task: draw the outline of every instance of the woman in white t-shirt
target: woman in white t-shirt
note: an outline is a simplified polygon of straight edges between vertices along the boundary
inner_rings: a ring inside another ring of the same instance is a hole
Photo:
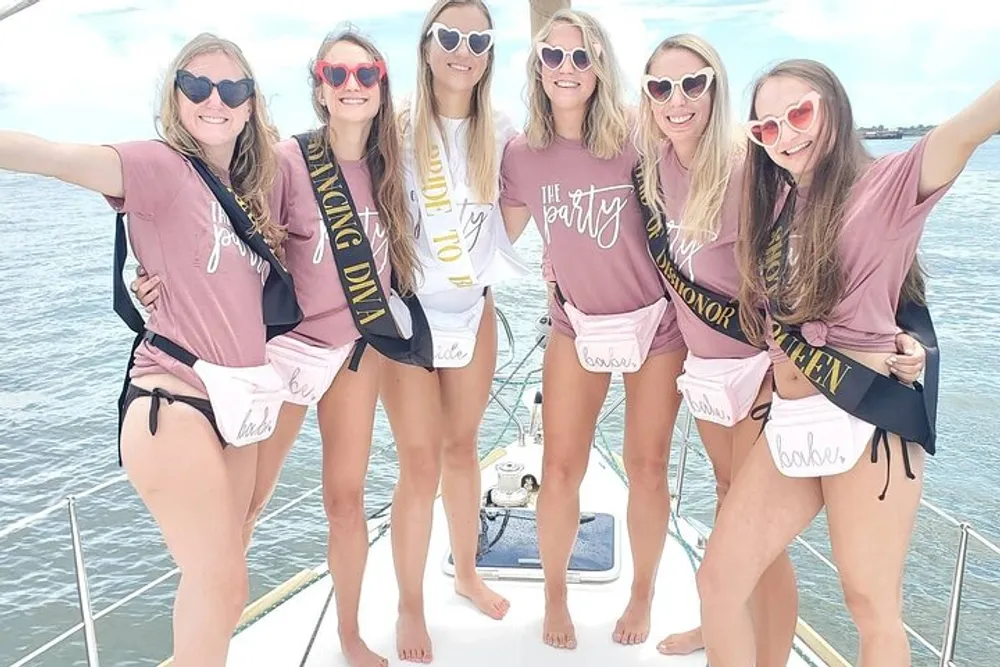
[[[509,120],[491,109],[490,90],[494,63],[492,17],[482,0],[438,0],[425,17],[419,45],[418,79],[415,94],[399,116],[405,140],[410,206],[423,275],[417,277],[417,294],[431,326],[435,349],[435,371],[389,362],[383,368],[381,395],[397,445],[400,472],[392,503],[392,543],[399,593],[397,648],[400,660],[427,662],[433,655],[425,621],[422,590],[431,530],[433,504],[440,479],[454,558],[456,591],[493,619],[505,616],[509,602],[486,586],[475,570],[479,528],[480,486],[477,435],[488,400],[495,367],[497,342],[495,309],[489,285],[526,275],[527,271],[509,244],[498,205],[499,167],[504,146],[516,133]]]

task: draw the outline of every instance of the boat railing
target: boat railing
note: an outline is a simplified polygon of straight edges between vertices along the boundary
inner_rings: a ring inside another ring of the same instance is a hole
[[[88,667],[99,667],[96,623],[179,573],[179,568],[175,567],[95,612],[91,604],[87,574],[76,511],[77,503],[125,481],[128,477],[121,473],[49,507],[20,519],[0,529],[0,543],[62,510],[67,512],[81,620],[8,666],[24,667],[82,631]],[[941,645],[937,646],[907,624],[906,629],[910,636],[938,658],[940,667],[957,667],[954,658],[970,539],[976,541],[1000,559],[1000,547],[977,531],[967,522],[957,519],[927,500],[921,500],[921,506],[958,530],[958,546]],[[508,426],[514,424],[520,444],[540,435],[538,415],[528,405],[532,423],[526,428],[518,413],[518,404],[510,405],[500,397],[505,388],[514,388],[519,401],[529,388],[540,384],[541,366],[528,369],[518,383],[512,384],[515,376],[528,363],[535,351],[545,346],[547,335],[542,328],[532,347],[517,361],[515,338],[506,316],[497,308],[497,318],[505,334],[508,349],[497,367],[490,399],[507,415],[507,420],[499,430],[498,440],[502,438]],[[689,452],[707,458],[692,436],[692,415],[685,410],[684,426],[675,426],[674,437],[681,440],[671,493],[672,500],[671,513],[680,518]],[[624,475],[603,435],[602,426],[620,411],[625,399],[623,394],[613,398],[599,416],[593,445]],[[322,485],[318,484],[260,517],[257,525],[263,525],[286,513],[322,491]],[[800,535],[796,541],[828,568],[836,573],[836,565]],[[696,522],[688,522],[700,533],[699,546],[703,548],[708,532]],[[376,457],[395,446],[390,437],[389,442],[373,451],[372,456]],[[386,504],[368,515],[369,520],[383,516],[390,505]]]

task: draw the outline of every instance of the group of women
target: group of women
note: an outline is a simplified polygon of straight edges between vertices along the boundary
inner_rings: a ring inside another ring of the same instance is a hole
[[[661,41],[646,63],[638,108],[627,104],[613,44],[597,19],[562,8],[535,34],[527,66],[527,124],[521,133],[490,104],[496,27],[482,0],[436,0],[420,29],[416,89],[410,100],[393,100],[387,63],[374,43],[351,30],[326,37],[309,68],[311,101],[322,127],[280,141],[252,69],[236,44],[208,34],[195,37],[175,58],[162,92],[158,140],[98,146],[55,143],[23,133],[0,131],[0,168],[51,176],[103,194],[117,214],[116,270],[120,279],[128,239],[146,277],[132,287],[151,314],[144,323],[119,279],[114,308],[137,334],[120,405],[120,460],[182,571],[173,613],[174,665],[221,666],[249,591],[244,552],[310,405],[317,409],[339,637],[352,667],[387,665],[360,637],[358,606],[368,547],[363,500],[376,403],[381,398],[396,441],[400,470],[392,507],[392,546],[399,592],[397,648],[401,660],[430,663],[433,653],[424,615],[423,586],[434,498],[440,482],[455,561],[455,590],[492,618],[502,619],[510,603],[483,583],[475,568],[481,488],[476,443],[495,368],[496,336],[492,284],[518,279],[528,271],[511,246],[533,217],[543,239],[552,326],[544,360],[544,458],[537,521],[545,583],[544,641],[557,648],[577,645],[567,602],[566,572],[577,529],[580,487],[596,422],[613,371],[623,373],[626,396],[624,459],[629,482],[628,531],[634,565],[631,598],[612,633],[622,645],[645,642],[669,512],[666,472],[673,424],[682,399],[695,417],[718,482],[717,518],[698,577],[703,627],[660,642],[661,653],[687,652],[704,644],[713,667],[786,665],[796,627],[796,585],[785,547],[826,506],[834,557],[861,642],[861,666],[910,664],[900,610],[902,569],[921,491],[924,454],[934,452],[933,415],[917,378],[934,343],[905,317],[923,302],[923,278],[915,254],[925,221],[978,145],[1000,129],[1000,83],[903,152],[873,160],[856,135],[849,99],[836,75],[819,62],[782,61],[757,79],[747,123],[734,122],[725,67],[713,46],[686,33]],[[886,422],[873,394],[902,416]]]

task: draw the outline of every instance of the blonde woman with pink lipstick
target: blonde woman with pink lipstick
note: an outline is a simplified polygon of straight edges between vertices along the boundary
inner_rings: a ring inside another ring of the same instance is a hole
[[[648,638],[654,581],[666,537],[669,506],[666,476],[670,437],[680,400],[675,384],[685,353],[673,306],[667,303],[663,281],[649,258],[643,221],[631,178],[638,156],[632,140],[632,115],[622,102],[622,85],[614,50],[602,26],[587,13],[560,9],[537,34],[528,64],[529,114],[527,133],[508,144],[501,169],[503,213],[511,239],[517,239],[533,216],[544,241],[547,275],[555,280],[549,311],[553,324],[544,359],[542,412],[545,441],[541,490],[537,505],[539,545],[545,580],[544,642],[555,647],[571,649],[578,645],[567,590],[567,568],[580,519],[579,490],[587,466],[597,415],[606,398],[611,372],[623,372],[626,396],[624,460],[629,482],[627,522],[634,566],[631,598],[611,634],[616,642],[631,646]],[[594,338],[595,325],[601,333],[614,329],[614,343]]]

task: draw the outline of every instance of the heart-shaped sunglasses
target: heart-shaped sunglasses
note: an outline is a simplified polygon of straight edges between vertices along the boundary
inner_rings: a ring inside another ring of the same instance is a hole
[[[317,79],[326,83],[336,90],[346,84],[352,74],[359,85],[365,88],[371,88],[377,85],[386,75],[386,69],[383,61],[379,60],[369,63],[360,63],[353,65],[348,65],[341,63],[331,63],[320,59],[314,67],[314,73]]]
[[[205,76],[195,76],[182,68],[175,73],[175,85],[193,104],[200,104],[210,97],[213,89],[218,89],[220,99],[228,107],[235,108],[247,101],[254,91],[254,79],[245,78],[238,81],[224,80],[215,83]]]
[[[714,69],[710,67],[705,67],[695,72],[686,74],[681,77],[678,82],[668,77],[654,77],[648,74],[644,75],[642,79],[642,90],[654,104],[665,104],[673,95],[675,90],[679,90],[690,101],[697,101],[707,92],[714,78]]]
[[[571,59],[575,69],[582,72],[590,69],[592,65],[592,61],[588,52],[584,47],[578,47],[571,50],[567,50],[557,46],[553,46],[545,42],[538,42],[536,46],[537,55],[544,66],[552,70],[559,70],[568,57]]]
[[[482,56],[494,45],[494,32],[492,28],[482,31],[472,31],[464,33],[455,28],[436,22],[429,29],[427,34],[432,36],[440,48],[448,53],[453,53],[458,49],[463,38],[466,42],[470,53],[478,57]]]
[[[781,137],[782,125],[786,125],[793,131],[800,133],[809,131],[815,122],[817,115],[817,109],[821,96],[817,91],[811,91],[806,94],[795,104],[787,108],[781,116],[768,116],[747,122],[744,126],[751,141],[767,149],[776,146],[779,142]]]

